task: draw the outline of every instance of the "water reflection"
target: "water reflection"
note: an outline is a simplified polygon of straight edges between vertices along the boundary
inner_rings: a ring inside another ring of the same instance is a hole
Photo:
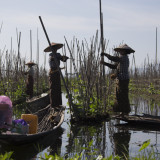
[[[115,155],[117,155],[124,158],[126,157],[127,159],[129,155],[129,144],[131,135],[132,134],[128,132],[130,131],[125,130],[121,130],[123,131],[120,131],[116,133],[113,134],[114,143],[115,147]]]
[[[132,113],[135,114],[144,114],[142,113],[158,116],[160,116],[160,105],[155,102],[155,100],[151,99],[145,99],[139,96],[140,97],[134,97],[130,98],[131,104],[133,104],[132,107]]]
[[[131,133],[128,129],[122,127],[120,128],[116,125],[115,121],[110,121],[98,125],[93,124],[88,126],[89,125],[81,125],[71,124],[70,131],[66,134],[69,136],[67,142],[68,142],[66,146],[65,147],[65,151],[64,155],[66,158],[71,157],[72,157],[76,154],[84,153],[82,159],[95,159],[99,156],[97,155],[102,155],[103,157],[107,157],[111,155],[118,155],[123,158],[125,154],[127,158],[129,154],[129,147],[130,143]]]
[[[124,157],[124,153],[127,157],[128,155],[133,156],[137,155],[139,149],[141,144],[145,141],[149,139],[151,140],[151,145],[155,147],[156,152],[160,152],[160,129],[155,130],[152,128],[129,125],[121,121],[116,120],[112,120],[98,124],[93,123],[89,125],[71,124],[70,121],[70,114],[68,113],[68,109],[66,109],[65,120],[62,125],[63,130],[59,134],[58,139],[54,140],[53,135],[51,135],[42,140],[41,144],[32,146],[29,145],[25,147],[15,147],[10,149],[14,149],[14,156],[17,159],[21,159],[28,160],[33,158],[38,160],[38,157],[46,153],[54,155],[55,153],[64,157],[72,157],[77,154],[80,155],[82,152],[82,159],[88,158],[89,159],[96,159],[100,155],[106,157],[111,155],[118,155]],[[137,97],[130,100],[133,105],[131,106],[132,110],[132,114],[142,114],[142,113],[155,115],[160,116],[160,109],[159,105],[152,100],[145,100],[140,97]],[[1,153],[9,150],[9,148],[1,147],[0,150]],[[65,99],[65,95],[63,95],[63,101],[64,105],[67,104],[67,100]],[[17,115],[21,112],[16,111]]]
[[[80,126],[79,124],[75,125],[71,124],[67,131],[66,135],[68,136],[65,140],[65,148],[63,148],[62,156],[63,154],[67,157],[72,157],[76,154],[83,153],[83,159],[87,158],[90,159],[96,158],[99,155],[103,155],[104,158],[111,155],[118,155],[122,157],[126,156],[126,157],[130,156],[134,156],[138,154],[138,151],[143,142],[149,139],[151,140],[151,146],[154,146],[158,153],[160,150],[160,145],[159,141],[160,137],[160,128],[154,129],[149,127],[137,126],[129,125],[122,121],[114,120],[109,121],[98,125],[94,123],[92,126],[84,125]],[[132,108],[132,114],[143,114],[141,113],[156,115],[160,115],[160,109],[159,105],[154,102],[156,101],[150,100],[145,100],[140,97],[137,97],[131,100]],[[90,148],[90,142],[92,142],[92,146]],[[90,155],[90,153],[95,153],[94,155]],[[62,145],[63,147],[63,142]]]
[[[88,159],[92,159],[97,157],[97,155],[105,155],[106,145],[106,136],[105,131],[106,133],[105,123],[101,123],[103,124],[85,125],[83,125],[71,124],[70,132],[68,140],[68,144],[66,146],[66,150],[65,157],[72,157],[77,153],[83,153],[83,159],[87,158]]]

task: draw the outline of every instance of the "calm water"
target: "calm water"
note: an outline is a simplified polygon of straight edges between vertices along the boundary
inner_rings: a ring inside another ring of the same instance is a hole
[[[83,153],[83,160],[86,156],[89,159],[95,159],[98,155],[102,155],[106,157],[112,154],[114,155],[117,154],[121,156],[122,152],[127,153],[132,156],[138,155],[138,151],[143,142],[150,139],[152,145],[154,146],[155,152],[160,152],[160,131],[152,131],[147,128],[142,128],[130,126],[126,126],[123,121],[112,120],[105,122],[101,124],[95,124],[87,126],[88,125],[74,125],[70,124],[70,116],[66,108],[65,120],[62,125],[62,129],[59,137],[56,141],[52,141],[53,136],[47,137],[44,141],[44,146],[37,145],[18,148],[18,147],[14,148],[16,155],[15,154],[16,159],[30,159],[34,159],[38,160],[38,157],[44,155],[44,153],[52,154],[56,154],[67,157],[72,157],[76,154]],[[156,104],[155,104],[153,100],[148,101],[144,101],[142,98],[138,97],[139,98],[135,98],[131,101],[132,107],[132,114],[143,114],[143,113],[155,115],[160,115],[160,107]],[[67,101],[63,94],[63,105],[66,105]],[[8,151],[10,149],[1,147],[0,150],[4,151],[4,150]],[[125,145],[125,150],[124,148]]]

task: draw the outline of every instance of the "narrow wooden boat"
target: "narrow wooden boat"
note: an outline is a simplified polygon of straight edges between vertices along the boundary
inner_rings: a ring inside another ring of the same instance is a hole
[[[30,111],[31,108],[32,112],[34,107],[37,111],[38,110],[41,109],[45,107],[50,104],[49,93],[44,93],[38,96],[36,96],[30,99],[26,100],[27,107]]]
[[[160,123],[160,117],[158,116],[154,116],[146,114],[142,114],[144,115],[132,115],[116,116],[113,118],[124,121],[131,124],[136,124],[136,125],[140,124],[147,125],[158,125],[159,127]]]
[[[53,152],[52,153],[54,156],[54,153],[58,154],[57,150],[61,150],[62,140],[62,135],[64,131],[65,130],[61,127],[59,127],[56,132],[56,134],[52,134],[45,136],[44,136],[37,141],[33,143],[29,143],[25,145],[11,145],[1,144],[0,142],[0,154],[4,154],[11,151],[13,152],[12,158],[16,160],[29,160],[38,158],[37,154],[41,152],[49,147]]]
[[[30,99],[26,99],[26,97],[23,97],[17,100],[13,101],[13,103],[11,104],[15,105],[13,106],[24,103],[25,101],[28,107],[30,107],[34,108],[32,107],[36,108],[34,107],[39,108],[43,108],[47,106],[50,102],[49,98],[49,94],[50,93],[46,92],[44,93],[43,93],[37,96],[35,96]]]
[[[60,127],[64,120],[64,114],[65,108],[62,106],[58,107],[60,108],[55,111],[49,104],[46,108],[42,109],[35,113],[34,114],[38,116],[38,132],[35,134],[27,134],[9,133],[1,133],[0,136],[0,143],[8,144],[13,145],[19,145],[31,143],[37,142],[37,141],[46,136],[51,134],[56,138],[58,128]]]

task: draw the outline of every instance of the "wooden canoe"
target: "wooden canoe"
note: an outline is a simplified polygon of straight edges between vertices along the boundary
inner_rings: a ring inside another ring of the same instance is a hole
[[[46,108],[42,109],[35,113],[34,114],[38,116],[38,122],[39,120],[38,129],[38,133],[34,134],[23,134],[11,133],[9,134],[5,133],[1,133],[0,136],[0,143],[8,144],[13,145],[20,145],[37,142],[37,141],[45,136],[46,136],[51,134],[56,137],[57,131],[59,127],[60,127],[64,120],[64,113],[65,109],[62,105],[58,111],[54,111],[54,109],[50,107],[50,105],[49,104]]]
[[[160,123],[160,116],[154,116],[146,114],[142,114],[144,115],[132,115],[116,116],[113,118],[124,121],[131,124],[136,124],[136,125],[140,124],[147,125],[158,125],[159,127]]]
[[[42,108],[42,106],[45,107],[50,103],[49,98],[49,94],[50,93],[46,92],[44,93],[43,93],[37,96],[35,96],[30,99],[26,99],[26,97],[25,96],[18,99],[12,102],[12,103],[14,106],[20,104],[24,103],[25,101],[28,105],[29,106],[30,106]]]
[[[13,152],[12,158],[16,160],[29,160],[38,158],[37,154],[41,152],[45,149],[50,148],[50,150],[55,151],[54,154],[55,153],[58,154],[56,151],[61,149],[62,139],[62,135],[64,131],[65,130],[61,127],[59,127],[56,132],[57,133],[52,135],[52,134],[45,136],[41,138],[37,141],[36,142],[22,145],[11,145],[1,144],[0,142],[0,154],[4,154],[11,151]]]
[[[48,105],[50,104],[49,93],[44,93],[38,96],[36,96],[30,99],[26,100],[27,108],[30,110],[31,109],[33,113],[33,108],[35,108],[37,110],[44,108]]]

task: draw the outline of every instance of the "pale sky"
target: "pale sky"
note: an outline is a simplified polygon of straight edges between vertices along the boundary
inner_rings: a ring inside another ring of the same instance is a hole
[[[99,0],[24,0],[0,0],[1,3],[0,8],[0,24],[4,23],[2,29],[0,36],[0,49],[3,49],[6,44],[6,49],[10,50],[11,46],[11,38],[12,36],[13,49],[17,51],[17,41],[16,28],[21,34],[21,43],[20,52],[23,57],[26,55],[27,59],[30,60],[30,30],[32,30],[32,44],[33,60],[36,61],[37,39],[37,29],[38,29],[40,45],[40,64],[43,64],[43,60],[44,56],[43,49],[47,47],[48,43],[39,20],[39,16],[41,16],[45,26],[51,42],[65,43],[64,36],[67,38],[68,42],[72,40],[74,36],[81,41],[85,38],[88,40],[95,34],[97,29],[99,30]],[[109,42],[107,52],[115,46],[117,46],[122,42],[127,44],[135,50],[135,56],[137,65],[141,65],[148,54],[151,60],[155,60],[156,46],[156,26],[158,29],[158,59],[160,53],[159,40],[160,18],[160,0],[102,0],[102,7],[104,23],[104,38],[110,41]],[[132,58],[131,54],[130,58]]]

